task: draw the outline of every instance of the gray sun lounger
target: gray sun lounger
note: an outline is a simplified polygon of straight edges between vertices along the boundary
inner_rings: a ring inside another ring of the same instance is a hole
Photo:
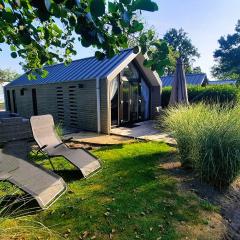
[[[41,208],[46,209],[60,197],[64,193],[67,188],[66,184],[61,177],[50,171],[44,169],[40,166],[33,163],[27,162],[27,157],[28,151],[27,144],[25,141],[17,142],[11,142],[5,145],[3,149],[0,149],[0,180],[8,181],[17,186],[25,192],[31,195],[37,202]]]
[[[55,132],[54,121],[52,115],[44,115],[40,116],[35,116],[31,117],[30,121],[34,138],[42,152],[46,153],[49,157],[62,156],[66,159],[82,172],[82,173],[85,178],[91,175],[100,169],[101,165],[98,159],[94,156],[84,149],[71,149],[66,146]]]

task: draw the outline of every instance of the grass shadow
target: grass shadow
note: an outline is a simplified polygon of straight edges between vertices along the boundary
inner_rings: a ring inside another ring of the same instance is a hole
[[[41,209],[36,201],[31,195],[23,193],[25,194],[12,194],[6,195],[0,198],[0,218],[14,218],[23,216],[36,214],[37,212],[41,211]]]
[[[54,174],[55,173],[63,178],[64,180],[65,181],[69,183],[79,180],[83,178],[83,175],[80,170],[75,169],[71,170],[72,169],[67,169],[65,170],[54,170]]]
[[[94,153],[97,152],[95,153],[100,152],[107,150],[105,151],[117,149],[122,149],[124,145],[125,144],[117,144],[115,145],[107,145],[103,146],[100,148],[94,150]],[[130,142],[129,144],[131,144]]]

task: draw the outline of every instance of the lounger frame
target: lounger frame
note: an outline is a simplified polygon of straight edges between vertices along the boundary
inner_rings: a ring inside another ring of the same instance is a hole
[[[37,202],[42,209],[47,209],[59,199],[67,190],[67,185],[63,179],[59,176],[53,172],[47,169],[46,169],[40,165],[32,161],[31,162],[29,158],[27,152],[25,158],[21,158],[13,155],[11,156],[13,159],[16,158],[16,161],[23,161],[27,162],[27,164],[31,165],[38,169],[39,169],[49,175],[53,176],[58,181],[60,181],[63,187],[63,190],[52,197],[48,202],[44,203],[42,202],[40,197],[38,195],[31,191],[31,189],[19,182],[15,180],[14,179],[11,175],[11,173],[7,174],[5,178],[1,179],[0,181],[6,181],[10,182],[15,185],[22,190],[33,197]],[[4,154],[0,153],[1,157],[5,158],[4,157]],[[24,142],[25,144],[29,144],[29,142],[25,141]],[[14,143],[14,141],[10,143],[10,144]],[[17,167],[16,170],[18,169]]]
[[[32,119],[34,118],[33,116],[30,120],[33,136],[38,146],[38,149],[36,153],[36,157],[39,153],[41,153],[48,158],[47,159],[51,162],[50,163],[52,167],[55,171],[53,163],[51,160],[51,158],[58,157],[63,157],[74,166],[79,169],[79,167],[63,155],[55,153],[54,155],[53,155],[45,150],[48,146],[47,144],[41,146],[40,143],[39,139],[35,136],[35,130],[32,123]],[[83,151],[99,162],[100,167],[90,173],[86,176],[85,177],[83,173],[83,176],[85,179],[90,177],[92,176],[101,170],[103,165],[102,164],[101,160],[95,156],[90,152],[83,148],[78,148],[78,149]],[[53,133],[53,135],[57,141],[55,146],[51,146],[52,148],[56,148],[62,145],[65,145],[67,149],[72,150],[66,145],[65,141],[68,141],[72,139],[73,138],[66,139],[64,140],[60,139],[58,135],[56,134],[55,129],[52,129]],[[42,116],[35,116],[38,118],[44,117],[49,119],[46,120],[50,120],[54,127],[54,121],[52,116],[50,115],[44,115]]]

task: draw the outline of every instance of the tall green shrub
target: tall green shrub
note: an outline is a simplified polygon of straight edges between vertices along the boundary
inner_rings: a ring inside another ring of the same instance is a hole
[[[210,85],[205,87],[197,86],[188,86],[188,95],[190,103],[195,103],[204,102],[208,104],[217,104],[219,103],[224,105],[225,104],[229,104],[236,105],[239,101],[240,103],[240,89],[233,85]],[[172,87],[164,87],[162,93],[162,105],[164,108],[167,107],[170,99],[171,91]]]
[[[200,102],[200,104],[189,106],[181,106],[168,109],[165,116],[164,123],[167,129],[171,131],[177,142],[181,162],[185,166],[193,168],[199,175],[202,179],[220,188],[227,186],[237,177],[240,172],[240,107],[229,108],[225,106],[217,105],[206,105]]]

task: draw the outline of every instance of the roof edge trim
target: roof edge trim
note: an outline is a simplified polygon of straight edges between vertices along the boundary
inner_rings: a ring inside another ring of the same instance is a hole
[[[113,80],[130,62],[134,59],[136,58],[136,57],[139,53],[136,54],[132,52],[129,56],[120,63],[113,71],[109,73],[106,77],[109,81]]]

